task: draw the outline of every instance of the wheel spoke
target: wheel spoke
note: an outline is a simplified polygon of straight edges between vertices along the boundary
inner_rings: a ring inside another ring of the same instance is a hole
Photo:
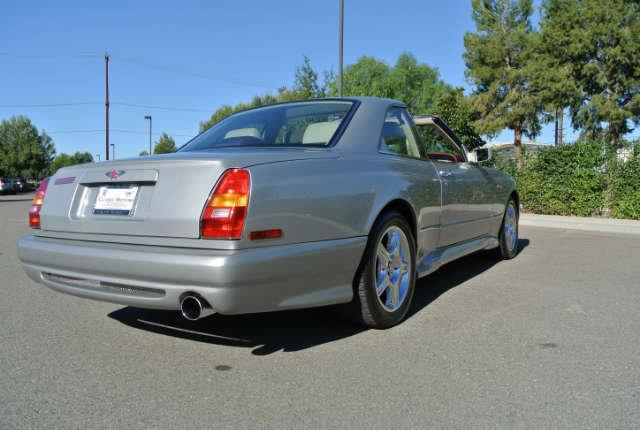
[[[402,275],[401,276],[399,282],[399,296],[401,297],[405,297],[408,290],[410,278],[410,274],[408,272]]]
[[[383,277],[382,278],[380,283],[376,282],[376,292],[378,296],[380,296],[385,292],[383,291],[387,290],[390,284],[389,280],[385,273]]]
[[[392,232],[389,232],[389,237],[387,247],[388,253],[392,254],[396,251],[400,241],[400,238],[398,233],[394,231],[390,231]]]
[[[406,261],[405,250],[405,244],[401,241],[400,245],[398,248],[398,254],[400,262],[403,263]]]
[[[383,270],[377,270],[376,273],[376,290],[379,296],[382,293],[386,287],[386,283],[388,279],[387,277],[387,273],[385,269],[381,269]]]
[[[403,274],[408,273],[409,268],[409,264],[404,262],[401,262],[399,266],[400,276],[405,275]]]
[[[377,252],[377,256],[379,260],[379,264],[383,266],[387,265],[390,259],[390,254],[383,244],[380,244],[380,246],[378,246]]]
[[[387,300],[386,299],[387,304],[390,308],[394,309],[398,306],[400,290],[399,286],[399,282],[392,283],[390,282],[388,287]]]

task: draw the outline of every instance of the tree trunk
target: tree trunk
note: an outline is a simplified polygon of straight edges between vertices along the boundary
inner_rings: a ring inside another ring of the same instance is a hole
[[[563,124],[564,108],[560,108],[560,113],[558,117],[558,128],[557,145],[563,146]]]
[[[556,109],[555,112],[554,132],[554,145],[557,146],[558,144],[558,132],[559,128],[558,117],[558,109]]]
[[[514,130],[514,152],[518,169],[520,170],[523,168],[522,149],[522,130],[518,123]]]
[[[615,147],[619,141],[621,128],[619,123],[615,122],[610,122],[609,125],[608,129],[609,139],[610,143]]]

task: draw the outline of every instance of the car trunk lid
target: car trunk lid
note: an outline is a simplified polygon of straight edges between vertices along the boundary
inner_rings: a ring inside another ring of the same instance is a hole
[[[50,231],[114,235],[195,238],[200,237],[200,220],[202,211],[212,189],[224,171],[230,168],[249,167],[253,165],[302,159],[337,157],[336,152],[329,150],[318,150],[270,148],[266,149],[233,149],[194,153],[180,153],[126,160],[122,160],[76,166],[59,170],[50,180],[40,215],[42,232]]]

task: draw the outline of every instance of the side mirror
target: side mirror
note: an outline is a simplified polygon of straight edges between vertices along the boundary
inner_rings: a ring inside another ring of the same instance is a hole
[[[477,148],[467,153],[467,157],[470,162],[484,163],[492,159],[492,153],[491,148]]]

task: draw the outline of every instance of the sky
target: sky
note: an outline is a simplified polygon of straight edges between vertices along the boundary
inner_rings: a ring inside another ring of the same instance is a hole
[[[248,101],[255,94],[276,91],[278,87],[292,84],[295,69],[307,54],[316,70],[338,70],[338,0],[308,1],[279,0],[191,1],[114,1],[90,2],[84,0],[11,2],[2,6],[2,24],[0,28],[0,119],[7,119],[14,115],[26,115],[41,130],[52,136],[58,152],[86,151],[104,157],[105,127],[105,52],[109,52],[110,136],[117,158],[136,156],[149,147],[147,114],[153,117],[153,141],[163,132],[170,134],[179,146],[198,133],[198,125],[221,105]],[[452,85],[472,89],[465,77],[463,34],[474,30],[469,0],[409,0],[403,1],[345,0],[344,61],[346,66],[366,54],[393,64],[401,52],[412,52],[418,60],[438,69],[443,80]],[[536,141],[553,142],[553,125],[547,125]],[[501,141],[512,141],[512,133],[507,131],[494,138]],[[566,120],[566,140],[576,137]]]

